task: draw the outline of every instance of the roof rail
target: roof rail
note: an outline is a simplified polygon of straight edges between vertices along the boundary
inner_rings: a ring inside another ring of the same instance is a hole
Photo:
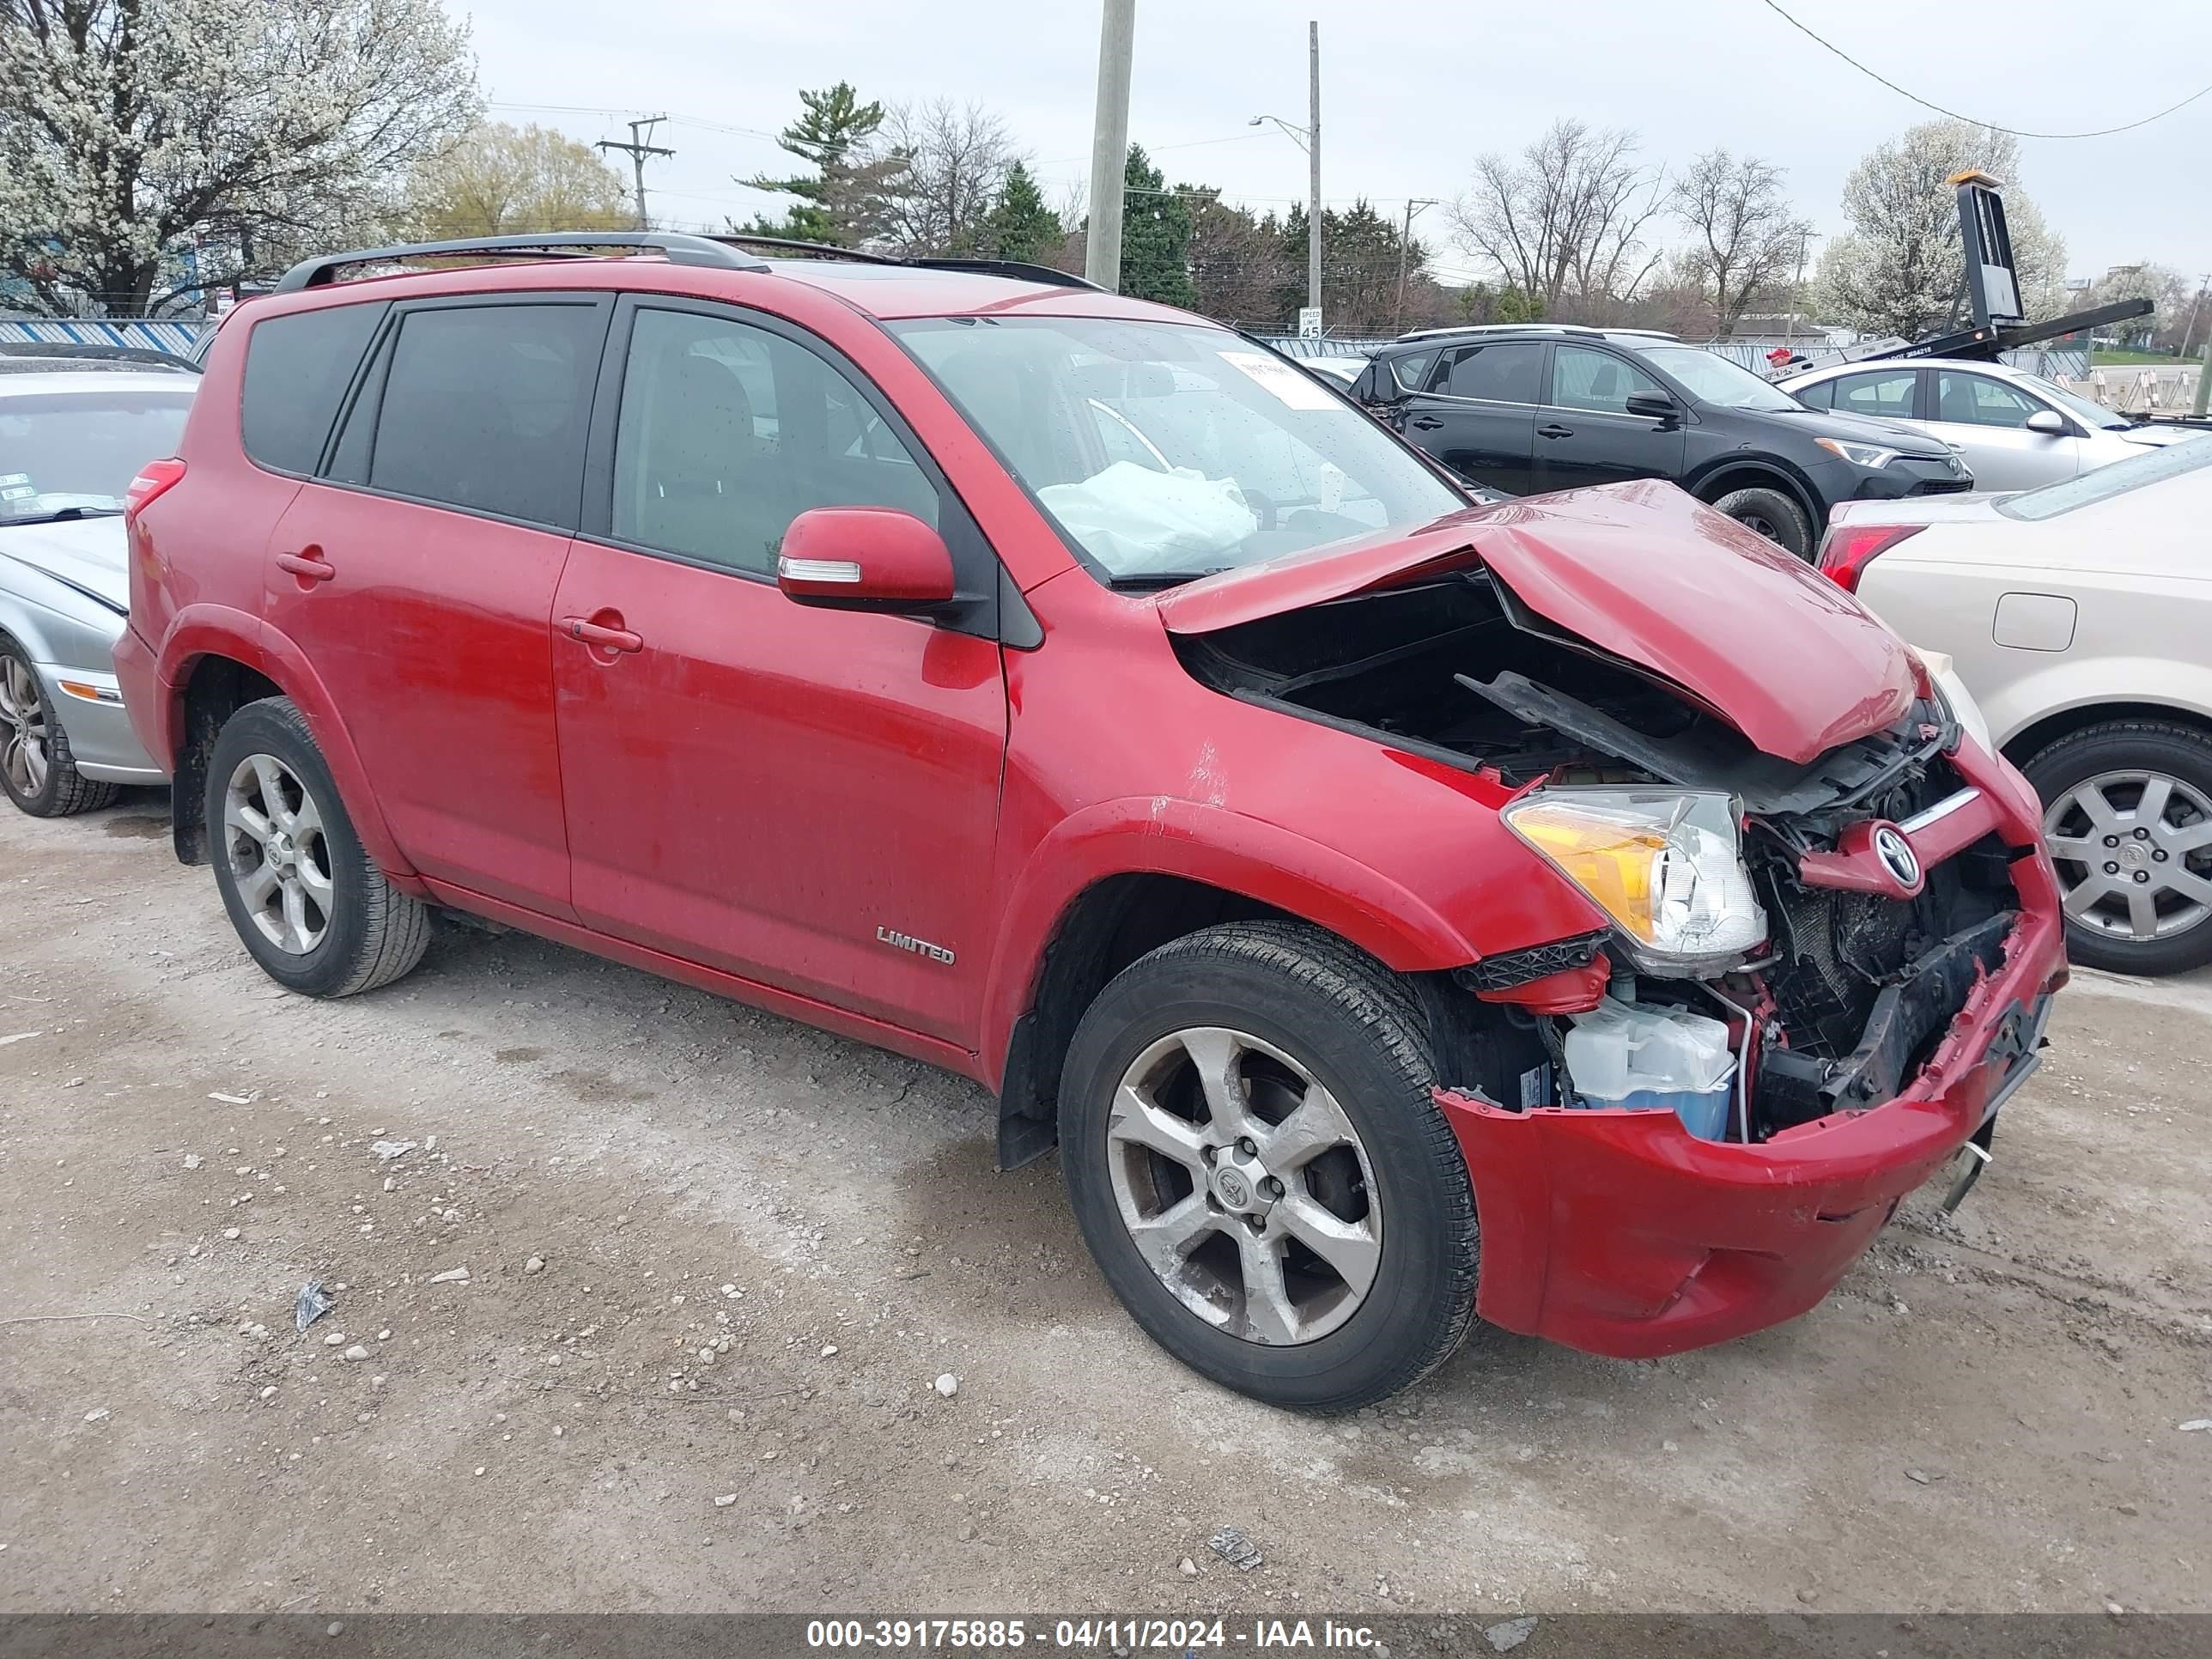
[[[289,293],[332,283],[337,271],[349,266],[428,258],[527,256],[587,257],[598,250],[629,249],[662,252],[672,263],[763,272],[768,267],[757,260],[746,258],[726,242],[702,236],[661,233],[591,231],[496,236],[395,246],[310,258],[294,265],[274,284],[273,293]]]
[[[713,240],[734,246],[758,247],[877,264],[897,265],[911,263],[896,256],[816,241],[738,232],[714,234]]]
[[[738,246],[777,250],[872,264],[994,275],[1045,284],[1107,291],[1085,276],[1031,262],[962,257],[905,257],[817,242],[732,232],[714,240]]]
[[[1000,276],[1048,285],[1085,289],[1101,292],[1112,291],[1081,275],[1030,262],[983,258],[921,258],[899,262],[917,267]]]

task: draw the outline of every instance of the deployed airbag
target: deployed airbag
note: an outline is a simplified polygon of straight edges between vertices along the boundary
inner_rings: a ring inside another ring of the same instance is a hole
[[[1162,471],[1121,460],[1079,483],[1046,486],[1038,492],[1040,500],[1072,536],[1117,576],[1218,565],[1259,529],[1258,520],[1231,480],[1209,478],[1191,468]]]

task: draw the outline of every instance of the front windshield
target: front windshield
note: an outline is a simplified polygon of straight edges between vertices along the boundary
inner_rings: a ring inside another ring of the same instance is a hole
[[[1115,580],[1171,580],[1250,563],[1377,531],[1424,525],[1469,503],[1339,393],[1267,350],[1218,328],[1115,319],[959,318],[908,321],[889,325],[1077,547]]]
[[[0,397],[0,524],[49,519],[63,514],[119,513],[131,480],[147,462],[174,453],[192,397],[189,384],[174,390],[94,390]]]
[[[2040,521],[2172,478],[2212,467],[2212,434],[2166,446],[2146,449],[2142,453],[2045,487],[2006,497],[1996,503],[1999,511],[2018,519]]]
[[[1802,411],[1804,407],[1789,394],[1723,356],[1698,347],[1678,345],[1639,347],[1640,356],[1678,381],[1701,401],[1724,407],[1759,411],[1784,412]]]
[[[2021,377],[2038,392],[2093,428],[2124,429],[2133,424],[2124,416],[2090,400],[2067,391],[2039,375],[2022,373]]]

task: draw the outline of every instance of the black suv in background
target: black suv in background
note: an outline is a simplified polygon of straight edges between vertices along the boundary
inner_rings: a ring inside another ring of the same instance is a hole
[[[1814,410],[1727,358],[1658,333],[1527,324],[1430,331],[1406,336],[1383,347],[1355,383],[1353,394],[1416,445],[1468,479],[1517,495],[1639,477],[1666,478],[1804,558],[1811,558],[1831,507],[1841,501],[1969,490],[1973,480],[1963,463],[1940,441],[1896,423]]]

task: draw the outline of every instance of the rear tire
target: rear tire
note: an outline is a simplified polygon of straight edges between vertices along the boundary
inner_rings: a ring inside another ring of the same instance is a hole
[[[2050,744],[2028,760],[2022,770],[2045,805],[2045,830],[2069,902],[2065,940],[2070,958],[2086,966],[2130,975],[2167,975],[2212,963],[2212,734],[2166,720],[2118,720],[2081,729]],[[2142,938],[2137,916],[2164,933]]]
[[[239,709],[222,728],[209,763],[205,802],[210,859],[226,909],[248,951],[272,980],[301,994],[336,999],[376,988],[404,976],[420,962],[429,939],[427,907],[394,887],[362,848],[302,714],[289,698],[257,701]]]
[[[1432,1097],[1435,1074],[1423,1018],[1405,983],[1338,939],[1300,924],[1258,922],[1210,927],[1164,945],[1122,971],[1085,1012],[1070,1048],[1061,1087],[1061,1158],[1073,1208],[1102,1273],[1138,1323],[1179,1361],[1228,1387],[1273,1405],[1317,1413],[1351,1411],[1409,1387],[1450,1355],[1473,1324],[1478,1243],[1472,1189],[1462,1152]],[[1216,1098],[1203,1080],[1218,1070],[1224,1085]]]
[[[119,793],[119,785],[85,778],[75,767],[67,735],[27,653],[13,641],[0,636],[0,788],[23,812],[36,817],[63,817],[100,809],[112,804]]]
[[[1811,530],[1803,510],[1780,489],[1762,486],[1736,489],[1715,500],[1715,509],[1746,526],[1802,559],[1809,561],[1814,554]]]

